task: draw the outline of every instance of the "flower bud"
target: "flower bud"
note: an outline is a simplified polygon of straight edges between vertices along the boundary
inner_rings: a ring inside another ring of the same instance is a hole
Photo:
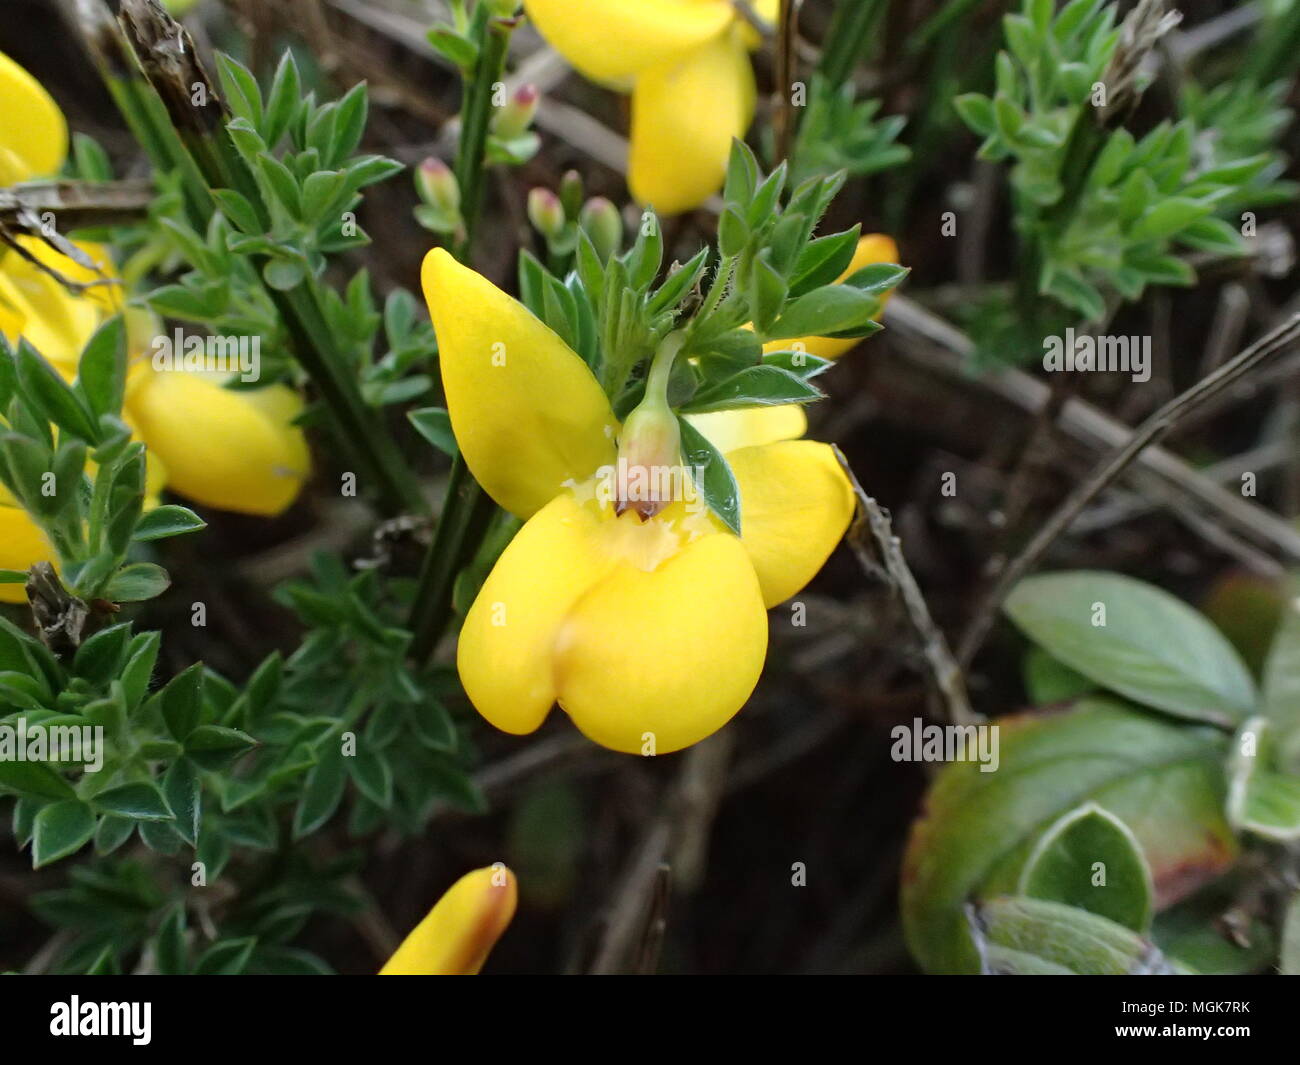
[[[491,124],[492,132],[503,141],[514,140],[527,132],[536,114],[540,95],[535,85],[524,84],[518,87],[506,103],[494,115]]]
[[[612,202],[603,197],[594,197],[582,207],[579,217],[579,225],[588,236],[601,261],[604,262],[621,250],[623,238],[623,223],[619,211]]]
[[[625,421],[619,443],[615,511],[619,515],[631,508],[643,522],[653,517],[676,498],[676,483],[681,474],[680,448],[681,440],[677,418],[661,396],[648,394]]]
[[[460,208],[460,190],[455,176],[449,167],[441,160],[435,157],[427,157],[415,171],[415,182],[418,193],[425,202],[448,215],[458,215]]]
[[[560,181],[559,192],[560,198],[568,217],[573,218],[577,216],[582,206],[585,194],[584,183],[581,175],[578,171],[570,169],[564,173]]]
[[[566,221],[565,214],[560,200],[551,190],[541,187],[536,187],[529,192],[527,203],[527,214],[532,225],[545,237],[549,240],[557,239],[563,232]]]

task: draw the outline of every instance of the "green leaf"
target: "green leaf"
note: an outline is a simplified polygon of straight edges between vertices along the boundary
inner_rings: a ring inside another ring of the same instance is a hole
[[[241,194],[234,190],[220,189],[212,191],[213,197],[221,211],[234,226],[245,234],[256,235],[264,233],[266,228],[261,222],[253,205]]]
[[[427,39],[430,45],[463,71],[473,71],[478,59],[479,49],[473,42],[460,35],[451,26],[441,25],[435,27],[428,32]]]
[[[1096,686],[1092,681],[1059,662],[1040,647],[1032,646],[1026,655],[1022,667],[1025,688],[1032,704],[1038,706],[1067,701],[1095,690]]]
[[[96,418],[104,414],[117,414],[121,408],[125,390],[127,363],[125,325],[122,316],[116,315],[101,326],[90,339],[80,358],[78,373],[79,383],[91,412]]]
[[[96,854],[103,856],[111,853],[125,844],[135,831],[137,823],[127,818],[106,815],[100,818],[94,837],[94,847]]]
[[[112,577],[104,590],[103,597],[115,602],[139,602],[149,600],[161,594],[170,586],[170,578],[165,570],[153,563],[131,563],[118,570]]]
[[[227,100],[235,116],[244,118],[256,128],[260,128],[263,120],[263,105],[260,90],[254,77],[248,69],[225,53],[217,52],[216,59],[218,73]]]
[[[1226,806],[1229,822],[1236,828],[1278,842],[1289,842],[1300,838],[1300,779],[1276,771],[1270,723],[1263,715],[1247,719],[1234,738],[1233,754],[1228,767],[1229,788]]]
[[[1287,907],[1283,927],[1282,943],[1280,952],[1279,971],[1281,975],[1300,975],[1300,891],[1291,897]]]
[[[302,193],[296,178],[284,163],[268,153],[263,152],[257,158],[258,167],[268,189],[293,218],[300,219],[304,217]]]
[[[131,624],[121,624],[102,630],[83,642],[76,652],[73,667],[74,673],[98,686],[104,686],[117,675],[131,637]]]
[[[154,957],[158,972],[162,975],[185,975],[188,971],[188,950],[185,938],[186,924],[185,905],[177,904],[171,907],[162,921],[155,939]]]
[[[349,773],[361,792],[373,802],[385,809],[390,808],[393,797],[393,778],[392,771],[386,759],[369,744],[361,744],[358,749],[355,756],[345,759]]]
[[[820,336],[844,333],[854,330],[873,331],[878,328],[871,320],[880,305],[876,299],[847,285],[835,285],[820,288],[790,302],[779,318],[766,334],[769,339],[792,339],[807,336]]]
[[[1288,583],[1288,594],[1280,621],[1263,666],[1261,708],[1273,729],[1278,751],[1279,768],[1300,776],[1300,579],[1293,577]]]
[[[1108,919],[1142,934],[1149,930],[1154,911],[1154,891],[1151,874],[1135,836],[1121,820],[1090,801],[1065,814],[1042,835],[1022,870],[1018,887],[1019,894],[1070,905]]]
[[[453,457],[458,453],[458,447],[452,430],[448,412],[442,408],[431,407],[410,411],[407,418],[425,440],[443,453]]]
[[[971,904],[968,915],[970,931],[979,959],[979,972],[990,975],[1173,975],[1179,971],[1149,942],[1123,926],[1086,911],[1055,902],[1006,895],[984,903]]]
[[[79,800],[70,799],[53,803],[42,808],[35,817],[32,850],[33,868],[39,868],[76,852],[93,836],[96,826],[96,820],[90,808]]]
[[[1004,608],[1009,617],[1031,639],[1063,663],[1102,686],[1141,703],[1183,717],[1229,727],[1242,720],[1256,704],[1251,675],[1227,639],[1200,614],[1162,589],[1117,574],[1091,571],[1072,571],[1038,575],[1025,579],[1009,594]]]
[[[332,816],[342,798],[346,777],[346,769],[337,738],[330,738],[320,752],[316,764],[308,771],[303,787],[303,792],[294,817],[294,839],[300,839],[315,832]]]
[[[750,234],[749,228],[742,214],[737,208],[728,206],[720,216],[718,234],[720,253],[725,259],[739,255],[748,242]]]
[[[250,936],[245,938],[223,940],[213,944],[197,960],[194,967],[194,975],[237,975],[243,972],[257,943],[257,937]]]
[[[205,529],[207,525],[205,521],[187,507],[170,504],[156,507],[144,513],[136,525],[133,538],[137,542],[145,542],[163,539]]]
[[[17,761],[6,758],[0,760],[0,788],[8,789],[18,794],[58,800],[73,798],[75,793],[70,783],[54,769],[42,762]]]
[[[92,801],[95,806],[103,812],[140,821],[171,821],[175,817],[158,787],[151,782],[138,781],[115,787],[95,795]]]
[[[789,287],[789,297],[796,298],[823,286],[835,283],[850,266],[860,235],[861,225],[855,225],[852,229],[812,240],[801,251],[790,276]]]
[[[1170,237],[1197,220],[1211,214],[1212,206],[1205,202],[1183,198],[1174,197],[1157,204],[1144,212],[1134,223],[1128,232],[1131,239],[1138,240],[1152,240]]]
[[[748,368],[714,385],[701,389],[683,411],[693,413],[700,413],[750,407],[810,402],[822,398],[824,393],[797,374],[773,365],[762,365]]]
[[[184,741],[187,755],[203,768],[210,770],[220,770],[235,758],[257,744],[257,740],[240,730],[217,725],[201,725],[193,730]]]
[[[263,119],[259,126],[259,131],[268,149],[274,150],[298,110],[302,96],[300,76],[291,49],[285,48],[269,92]]]
[[[1070,710],[1048,714],[1028,714],[999,720],[999,769],[985,774],[976,761],[955,762],[942,768],[923,804],[924,816],[914,825],[904,859],[902,901],[904,929],[913,954],[928,972],[973,972],[979,967],[962,910],[969,900],[1015,891],[1025,864],[1041,836],[1065,814],[1092,800],[1128,825],[1147,860],[1160,905],[1174,903],[1223,873],[1235,860],[1239,846],[1222,813],[1226,787],[1221,763],[1227,741],[1217,730],[1175,723],[1106,697],[1084,697]]]
[[[961,118],[970,129],[981,137],[990,137],[996,131],[996,119],[993,103],[988,97],[978,93],[969,93],[956,97],[953,101],[954,106]]]
[[[163,719],[171,736],[184,744],[200,722],[205,675],[203,663],[194,663],[172,679],[155,698],[160,702]]]
[[[53,367],[23,338],[18,345],[18,378],[25,392],[37,402],[51,421],[74,436],[93,444],[99,437],[96,419]]]
[[[194,846],[197,842],[202,816],[201,793],[201,781],[197,767],[191,760],[183,757],[174,761],[164,774],[162,781],[162,791],[168,805],[175,815],[174,828],[189,845]]]
[[[741,519],[739,489],[729,465],[723,455],[697,430],[685,418],[679,417],[683,459],[690,469],[697,488],[707,505],[736,535],[740,535]]]

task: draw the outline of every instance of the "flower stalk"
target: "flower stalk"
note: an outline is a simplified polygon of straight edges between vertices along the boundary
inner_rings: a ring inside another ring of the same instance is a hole
[[[450,621],[456,575],[470,562],[497,509],[495,503],[484,493],[459,454],[453,460],[443,507],[434,538],[423,560],[409,623],[413,636],[409,654],[413,662],[421,665],[431,657]],[[488,4],[479,3],[473,13],[472,33],[479,47],[475,67],[463,86],[460,138],[453,170],[458,184],[462,224],[451,250],[457,259],[467,264],[471,261],[475,231],[482,207],[488,139],[492,127],[492,89],[504,75],[510,36],[518,24],[518,18],[495,16]]]

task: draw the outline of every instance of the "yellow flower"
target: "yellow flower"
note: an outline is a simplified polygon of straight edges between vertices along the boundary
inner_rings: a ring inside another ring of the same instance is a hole
[[[510,923],[517,905],[517,886],[513,873],[502,865],[475,870],[465,875],[444,894],[430,912],[408,936],[380,971],[380,975],[474,975],[479,973],[491,950]]]
[[[732,137],[742,137],[754,116],[755,84],[748,52],[756,37],[730,0],[525,0],[525,9],[549,43],[585,75],[597,81],[632,87],[632,119],[628,181],[633,197],[664,215],[696,208],[722,187]],[[761,17],[774,22],[780,0],[761,0],[751,5]]]
[[[779,409],[693,419],[726,455],[740,488],[743,535],[736,537],[708,509],[681,492],[648,519],[634,507],[623,509],[609,490],[612,470],[616,477],[621,428],[597,380],[579,356],[522,305],[439,249],[424,260],[423,284],[440,347],[441,371],[452,425],[468,467],[494,500],[526,522],[494,567],[465,620],[458,647],[458,669],[467,693],[479,712],[499,729],[519,735],[536,730],[557,702],[586,736],[613,750],[663,754],[696,743],[724,725],[750,696],[764,664],[767,636],[766,610],[794,594],[814,576],[846,530],[854,506],[851,489],[829,446],[792,438],[803,432],[804,419]]]
[[[168,487],[190,500],[222,509],[263,516],[277,516],[293,502],[310,470],[310,460],[303,432],[293,424],[303,408],[297,393],[283,385],[240,391],[227,388],[223,374],[153,366],[147,335],[136,335],[122,417],[148,449],[152,492],[161,489],[164,470]],[[91,288],[82,297],[69,292],[58,280],[12,252],[0,259],[0,278],[8,287],[0,292],[23,323],[8,336],[12,344],[20,333],[69,380],[75,377],[80,354],[97,327],[122,304],[119,285]],[[80,282],[114,274],[105,248],[82,244],[80,248],[102,267],[99,275],[52,250],[42,242],[23,239],[28,251],[64,276]],[[153,317],[129,310],[137,334],[152,335],[160,331]]]
[[[850,264],[836,281],[842,281],[864,267],[879,263],[898,263],[898,247],[892,238],[884,234],[868,234],[860,238]],[[797,340],[771,341],[764,345],[764,352],[802,350],[819,358],[836,359],[859,343],[859,338],[804,337]],[[882,302],[881,313],[892,291],[886,293]]]
[[[303,409],[299,395],[283,385],[234,392],[220,375],[174,368],[156,369],[143,349],[158,329],[152,317],[127,309],[128,321],[147,324],[133,346],[123,418],[149,450],[149,494],[160,491],[165,470],[168,485],[180,495],[212,507],[262,516],[277,516],[294,501],[311,468],[304,433],[294,423]],[[24,250],[51,270],[76,283],[104,282],[75,295],[54,276],[11,250],[0,254],[0,328],[12,344],[22,335],[69,380],[75,377],[81,352],[97,328],[111,315],[124,310],[123,294],[106,247],[90,244],[77,245],[96,266],[92,269],[71,260],[41,240],[20,237]],[[0,165],[0,185],[7,174],[20,173],[12,181],[53,174],[62,166],[68,141],[65,121],[57,106],[27,72],[0,53]],[[34,546],[38,541],[28,536],[23,542]]]
[[[32,520],[25,509],[15,501],[7,488],[0,484],[0,569],[25,571],[39,561],[55,559],[55,552],[42,530]],[[0,602],[15,603],[26,602],[25,585],[0,583]]]
[[[56,103],[34,78],[5,54],[0,53],[0,115],[4,116],[0,129],[0,186],[7,186],[54,174],[61,167],[67,151],[68,137],[66,122]]]

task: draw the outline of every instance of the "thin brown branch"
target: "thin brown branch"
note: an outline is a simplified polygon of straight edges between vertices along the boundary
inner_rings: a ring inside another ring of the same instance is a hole
[[[1127,442],[1115,449],[1098,464],[1093,473],[1068,496],[1015,559],[1009,564],[977,610],[960,644],[958,658],[963,663],[969,663],[980,648],[1005,597],[1025,575],[1031,571],[1051,545],[1094,498],[1110,484],[1148,447],[1163,437],[1182,419],[1214,396],[1300,340],[1300,313],[1261,338],[1220,368],[1162,406],[1138,427]]]
[[[862,488],[841,452],[835,447],[835,454],[851,484],[860,508],[859,515],[846,538],[865,571],[874,576],[882,576],[900,595],[908,618],[919,641],[931,682],[945,707],[948,720],[955,724],[971,724],[982,719],[971,709],[962,673],[950,650],[945,636],[933,621],[923,596],[903,556],[899,539],[894,535],[888,514]]]

